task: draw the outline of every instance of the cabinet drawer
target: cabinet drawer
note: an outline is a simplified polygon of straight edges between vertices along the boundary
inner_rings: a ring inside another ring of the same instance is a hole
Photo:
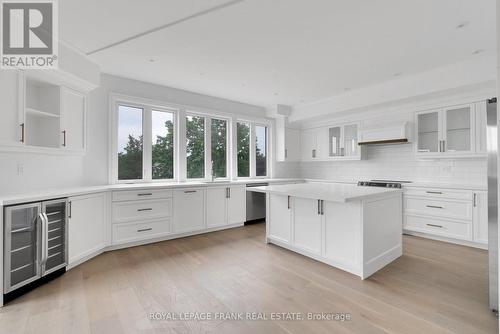
[[[151,190],[145,189],[147,190],[134,190],[118,191],[114,191],[112,195],[112,199],[115,203],[115,201],[132,201],[154,199],[164,199],[172,197],[172,190],[164,189],[159,189]]]
[[[472,224],[465,222],[444,220],[432,218],[408,215],[405,215],[404,228],[406,230],[436,235],[446,237],[465,240],[471,240]]]
[[[463,220],[472,221],[472,202],[467,201],[449,200],[441,200],[432,198],[426,199],[428,198],[412,197],[406,196],[404,202],[404,210],[405,214],[416,214]]]
[[[172,199],[161,199],[159,200],[133,201],[129,202],[121,202],[113,203],[113,222],[120,222],[131,221],[141,219],[151,219],[171,216],[172,210]]]
[[[404,194],[410,196],[420,196],[432,198],[437,199],[441,198],[446,199],[473,200],[472,199],[473,194],[472,191],[464,190],[450,190],[446,189],[426,188],[404,188]]]
[[[149,222],[131,223],[113,224],[113,228],[112,235],[113,244],[117,244],[121,243],[134,241],[148,239],[158,237],[168,234],[171,230],[171,222],[170,218],[165,218],[165,219],[154,221]]]

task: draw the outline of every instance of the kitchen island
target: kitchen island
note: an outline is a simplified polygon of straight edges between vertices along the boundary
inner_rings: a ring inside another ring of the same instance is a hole
[[[402,191],[398,189],[364,187],[348,184],[305,183],[289,185],[275,185],[251,188],[246,190],[266,193],[266,242],[280,246],[346,271],[365,279],[402,255]]]

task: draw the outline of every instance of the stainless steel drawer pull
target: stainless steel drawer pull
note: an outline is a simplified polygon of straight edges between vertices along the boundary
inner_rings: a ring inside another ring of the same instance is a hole
[[[144,208],[143,209],[139,209],[136,211],[140,212],[147,211],[152,211],[152,208]]]
[[[152,196],[152,193],[138,193],[137,196]]]
[[[443,228],[443,226],[434,224],[425,224],[428,226],[440,228]]]
[[[143,232],[150,231],[153,229],[151,228],[143,228],[145,229],[140,229],[136,231],[138,232]]]
[[[433,194],[444,194],[442,192],[436,191],[426,191],[426,193]]]
[[[195,193],[198,191],[194,190],[190,190],[188,191],[184,191],[184,193]]]
[[[426,205],[426,207],[430,208],[443,209],[443,207],[439,206],[430,205]]]

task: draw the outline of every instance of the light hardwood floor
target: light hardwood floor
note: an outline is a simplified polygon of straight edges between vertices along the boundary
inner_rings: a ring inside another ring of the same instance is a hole
[[[17,299],[0,310],[0,333],[281,333],[479,333],[498,333],[498,319],[488,310],[487,252],[480,250],[408,236],[404,236],[404,256],[364,281],[352,275],[264,242],[264,224],[245,227],[105,253],[69,271],[61,277]],[[149,321],[149,312],[265,312],[269,314],[273,312],[335,312],[350,313],[351,321]]]

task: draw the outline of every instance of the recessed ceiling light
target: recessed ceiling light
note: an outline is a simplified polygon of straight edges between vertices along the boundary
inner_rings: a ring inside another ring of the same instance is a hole
[[[393,74],[395,75],[393,76],[398,77],[400,76],[404,73],[400,72],[397,72]]]
[[[469,22],[467,21],[466,21],[459,23],[456,27],[456,29],[461,29],[469,25]]]
[[[274,94],[274,96],[278,96],[279,95],[276,91]]]
[[[148,62],[155,62],[156,60],[152,58],[148,60],[150,61]]]
[[[204,76],[206,74],[204,72],[200,72],[199,74],[200,76]]]
[[[486,50],[482,49],[478,49],[474,51],[473,50],[472,54],[475,55],[482,53]]]
[[[349,91],[352,89],[348,87],[347,87],[343,89],[345,90],[343,91]]]
[[[244,83],[241,84],[242,87],[246,87],[246,84]]]

